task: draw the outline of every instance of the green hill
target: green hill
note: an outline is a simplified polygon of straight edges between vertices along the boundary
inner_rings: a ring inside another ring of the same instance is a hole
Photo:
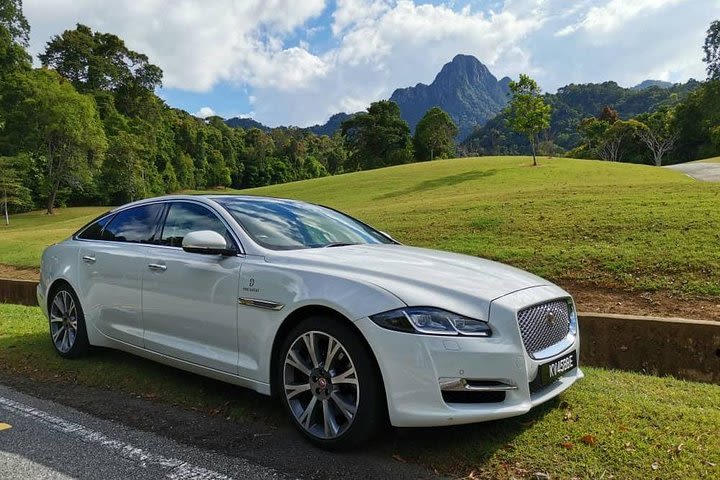
[[[568,159],[541,159],[541,167],[532,168],[527,157],[487,157],[426,162],[254,189],[242,192],[302,199],[341,209],[390,233],[403,243],[449,250],[504,261],[557,281],[572,280],[628,289],[637,288],[682,293],[720,295],[720,251],[717,247],[720,236],[720,185],[697,182],[677,172],[648,166]],[[64,209],[52,218],[38,212],[14,216],[10,227],[0,228],[0,263],[30,266],[36,265],[43,246],[63,238],[99,212],[101,208]]]

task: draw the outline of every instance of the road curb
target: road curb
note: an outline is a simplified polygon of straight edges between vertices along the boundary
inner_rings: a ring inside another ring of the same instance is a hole
[[[22,280],[6,279],[0,278],[0,302],[33,306],[37,306],[36,287],[39,282],[30,280]]]
[[[682,379],[720,384],[720,322],[674,318],[667,318],[614,314],[586,313],[579,313],[581,339],[581,364],[606,368],[639,372],[656,375],[670,375]],[[36,306],[36,281],[0,279],[0,302]]]
[[[720,322],[674,318],[667,318],[612,314],[586,313],[579,313],[581,341],[581,363],[593,366],[639,372],[655,375],[671,375],[675,377],[689,380],[720,384]]]

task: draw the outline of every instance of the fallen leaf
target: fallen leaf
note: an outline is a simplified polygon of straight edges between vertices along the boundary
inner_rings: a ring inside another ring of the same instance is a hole
[[[393,456],[392,454],[392,458],[401,463],[406,463],[408,462],[404,459],[398,454],[394,454]]]
[[[587,445],[594,446],[597,442],[597,441],[596,437],[590,434],[588,434],[583,436],[580,440]]]
[[[573,413],[569,410],[568,410],[564,413],[563,420],[564,421],[568,421],[573,420]]]
[[[574,446],[575,445],[571,442],[564,442],[560,444],[562,447],[568,450],[571,450]]]

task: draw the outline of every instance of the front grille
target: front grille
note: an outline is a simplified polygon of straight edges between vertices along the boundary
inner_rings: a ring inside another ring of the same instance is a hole
[[[518,322],[523,342],[528,353],[532,355],[559,342],[568,335],[570,327],[570,313],[567,299],[562,299],[526,308],[518,312]]]

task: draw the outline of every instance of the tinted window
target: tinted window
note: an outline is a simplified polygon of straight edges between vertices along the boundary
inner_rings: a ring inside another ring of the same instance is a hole
[[[204,230],[209,230],[214,231],[220,234],[225,238],[229,245],[235,245],[224,224],[215,214],[205,207],[194,203],[181,202],[171,203],[164,225],[160,243],[167,246],[181,247],[184,236],[190,232]]]
[[[78,238],[89,240],[99,240],[101,237],[102,230],[108,222],[112,219],[112,215],[108,215],[96,221],[84,229],[78,236]]]
[[[110,222],[105,228],[102,235],[103,240],[137,243],[149,243],[153,241],[159,215],[163,209],[163,204],[151,204],[128,209],[116,214]]]
[[[257,243],[271,249],[294,249],[323,247],[336,245],[393,243],[393,241],[374,229],[346,215],[325,207],[288,200],[264,198],[251,199],[240,197],[227,197],[216,199],[244,228]]]

